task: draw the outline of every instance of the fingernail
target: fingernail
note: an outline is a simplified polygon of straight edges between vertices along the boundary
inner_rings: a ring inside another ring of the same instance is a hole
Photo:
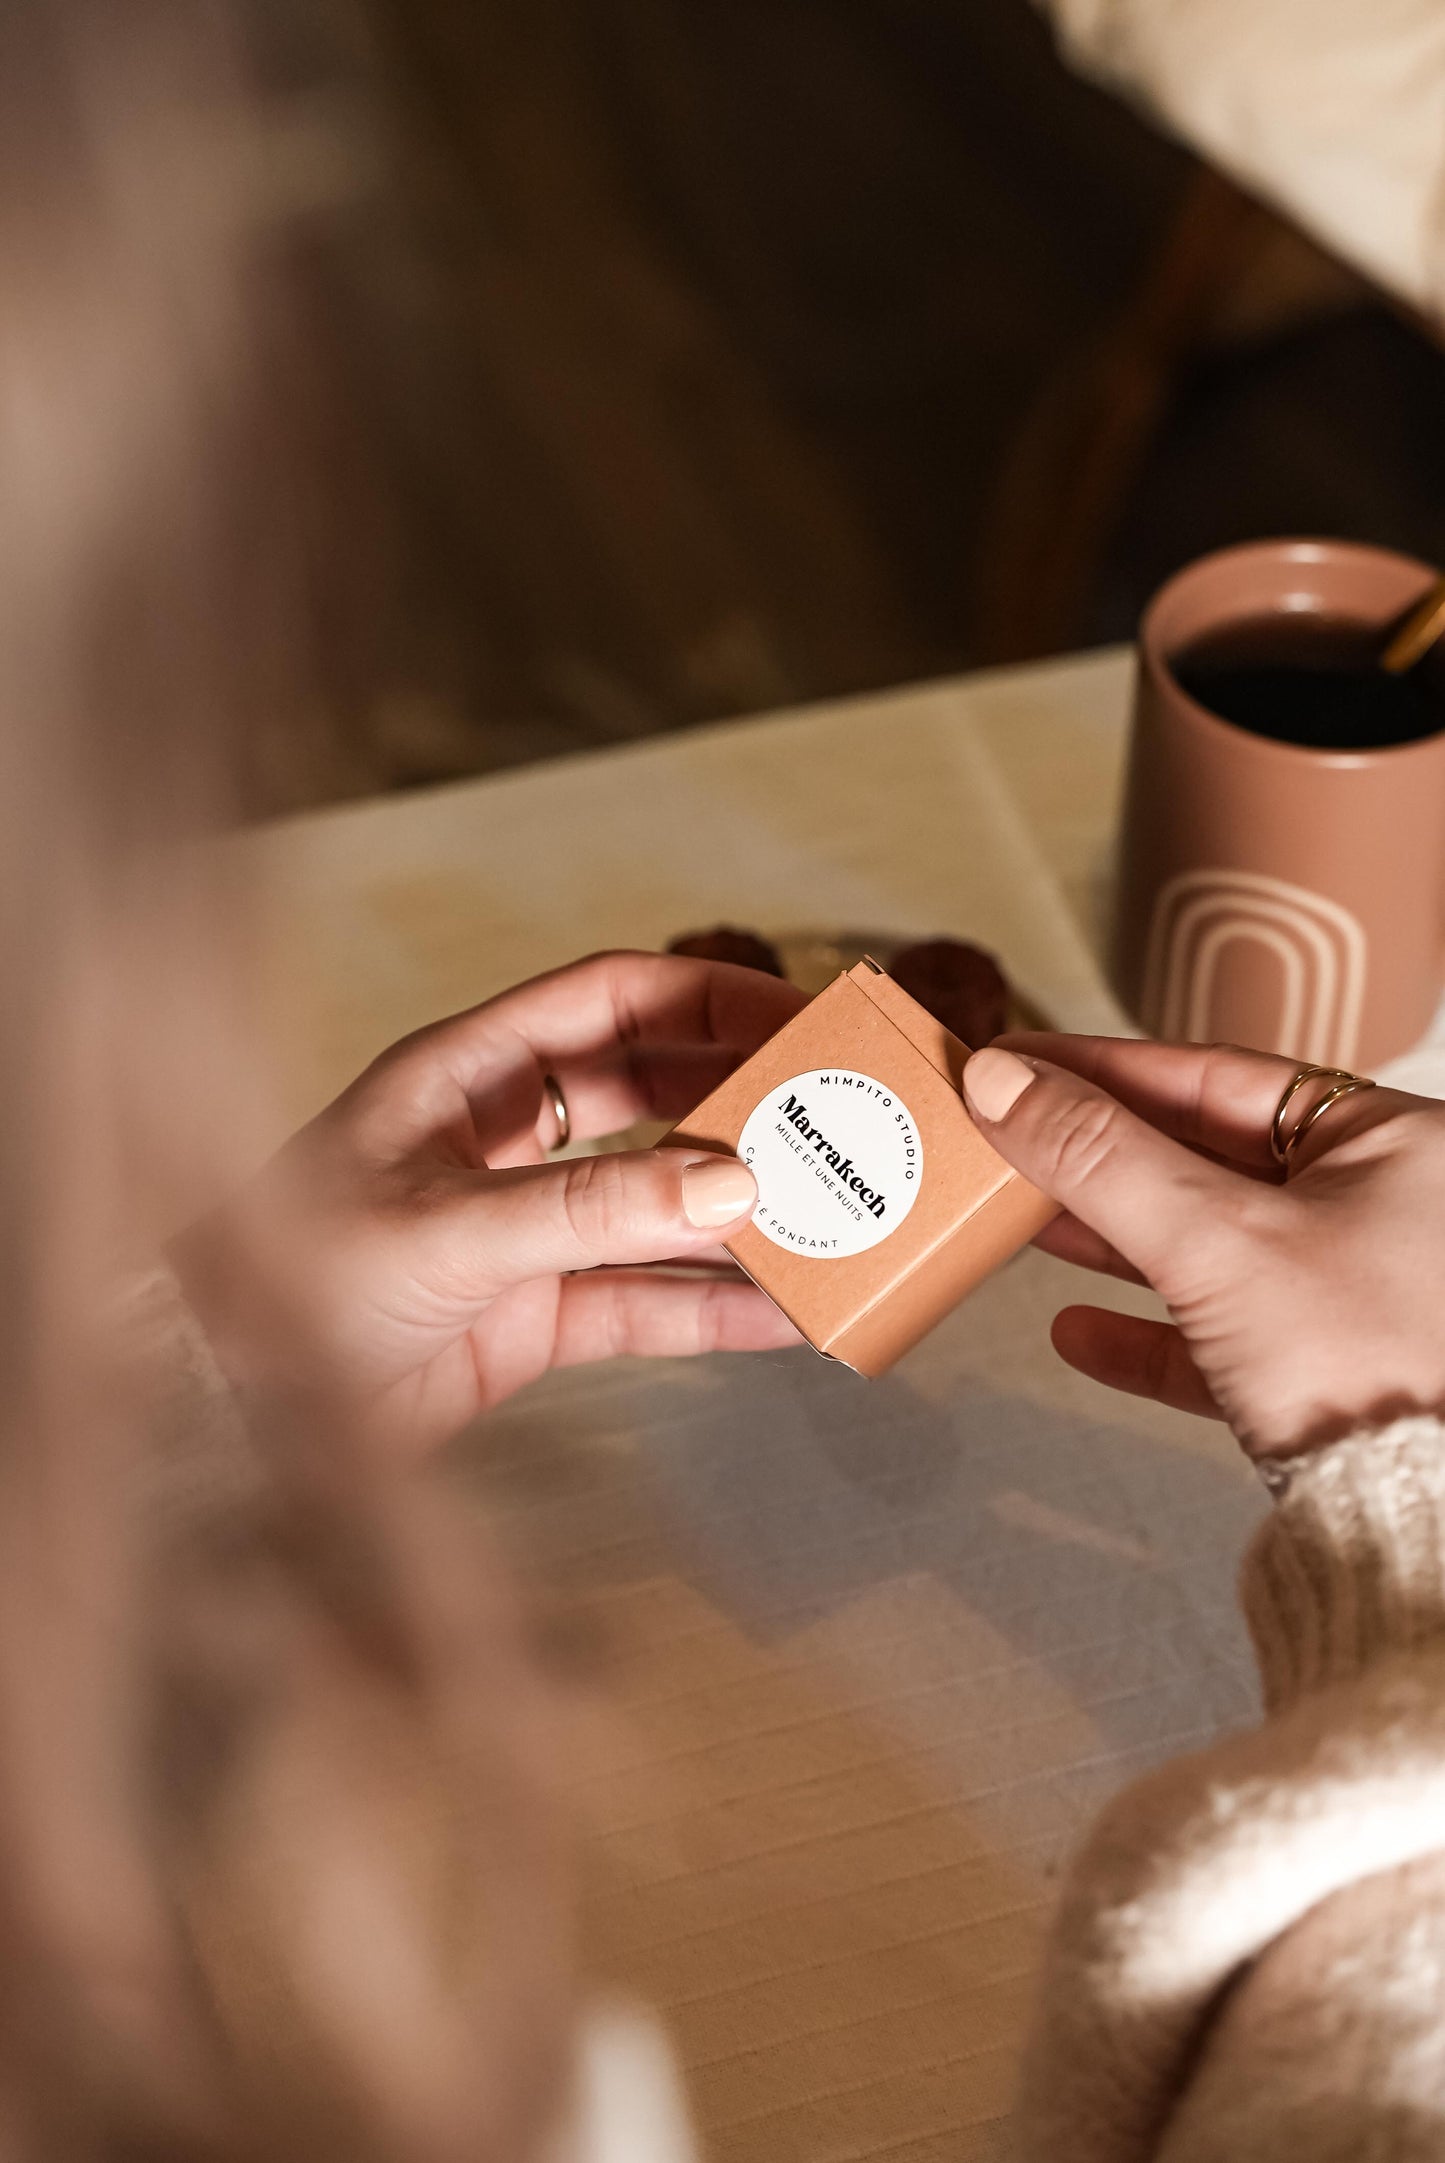
[[[757,1199],[757,1186],[753,1173],[737,1159],[717,1156],[691,1162],[684,1169],[682,1179],[682,1200],[684,1212],[691,1224],[698,1229],[715,1229],[732,1222],[750,1212]]]
[[[974,1054],[965,1065],[963,1079],[968,1103],[986,1120],[996,1122],[1004,1119],[1022,1094],[1035,1079],[1035,1071],[1015,1054],[996,1048],[988,1048]]]

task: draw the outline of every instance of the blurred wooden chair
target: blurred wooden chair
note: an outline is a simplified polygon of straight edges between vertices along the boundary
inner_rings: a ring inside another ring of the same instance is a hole
[[[1208,161],[1143,286],[1089,352],[1064,356],[1006,457],[982,554],[975,625],[980,656],[1000,660],[1050,650],[1076,637],[1082,597],[1139,462],[1183,368],[1218,341],[1298,320],[1369,294],[1392,296],[1418,326],[1429,312],[1445,318],[1445,204],[1439,186],[1441,114],[1445,109],[1445,14],[1438,0],[1330,0],[1136,0],[1036,0],[1075,65],[1143,110]],[[1287,225],[1240,187],[1277,203],[1294,223]]]
[[[1213,170],[1201,167],[1143,280],[1124,306],[1084,348],[1066,351],[1039,387],[1004,455],[977,559],[971,643],[979,663],[1010,662],[1064,649],[1078,642],[1088,598],[1148,450],[1187,371],[1208,352],[1273,336],[1353,305],[1367,289],[1278,216]]]

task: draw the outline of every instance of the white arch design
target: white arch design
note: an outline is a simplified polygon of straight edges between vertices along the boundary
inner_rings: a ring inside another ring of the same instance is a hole
[[[1291,1045],[1301,1041],[1301,1026],[1306,990],[1306,968],[1300,952],[1283,931],[1263,924],[1248,927],[1236,920],[1227,919],[1206,932],[1197,949],[1191,978],[1183,988],[1188,996],[1187,1016],[1182,1029],[1171,1027],[1167,1034],[1184,1036],[1189,1041],[1203,1041],[1213,1034],[1208,1020],[1221,950],[1231,943],[1253,939],[1277,952],[1284,972],[1285,992],[1278,1028],[1278,1043]]]
[[[1292,1045],[1298,1041],[1307,988],[1310,1009],[1307,1033],[1312,1039],[1329,1032],[1339,973],[1333,942],[1320,926],[1274,896],[1255,896],[1242,908],[1234,895],[1216,889],[1184,900],[1172,925],[1172,942],[1179,953],[1192,959],[1190,967],[1175,974],[1165,1034],[1211,1035],[1206,1007],[1197,994],[1202,961],[1208,958],[1210,983],[1217,967],[1217,948],[1233,939],[1250,937],[1292,956],[1296,965],[1290,976],[1297,993],[1287,1034],[1283,1014],[1278,1028],[1279,1041]],[[1222,915],[1222,921],[1206,934],[1204,927]]]
[[[1367,942],[1359,921],[1338,903],[1282,880],[1258,873],[1219,870],[1184,873],[1165,883],[1155,901],[1146,956],[1141,1020],[1157,1036],[1203,1040],[1219,1033],[1209,1018],[1223,951],[1232,943],[1251,940],[1269,949],[1282,963],[1284,991],[1274,1050],[1319,1063],[1348,1066],[1355,1057],[1365,985]]]

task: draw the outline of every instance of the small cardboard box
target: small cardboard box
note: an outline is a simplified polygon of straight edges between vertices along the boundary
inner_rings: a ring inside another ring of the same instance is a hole
[[[1056,1206],[1012,1171],[975,1128],[961,1097],[961,1073],[969,1051],[870,960],[840,976],[673,1131],[668,1143],[738,1154],[758,1178],[759,1202],[750,1223],[727,1244],[735,1259],[819,1351],[871,1377],[889,1368],[983,1279],[1029,1241],[1056,1214]]]

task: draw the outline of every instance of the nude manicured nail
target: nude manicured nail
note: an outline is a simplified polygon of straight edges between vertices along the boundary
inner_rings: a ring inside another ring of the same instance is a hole
[[[682,1199],[684,1212],[691,1224],[698,1229],[714,1229],[730,1223],[750,1212],[757,1199],[757,1185],[752,1172],[737,1159],[723,1157],[711,1157],[686,1165],[682,1177]]]
[[[964,1089],[969,1103],[984,1119],[996,1122],[1004,1119],[1035,1078],[1034,1070],[1014,1054],[998,1048],[988,1048],[972,1055],[964,1069]]]

